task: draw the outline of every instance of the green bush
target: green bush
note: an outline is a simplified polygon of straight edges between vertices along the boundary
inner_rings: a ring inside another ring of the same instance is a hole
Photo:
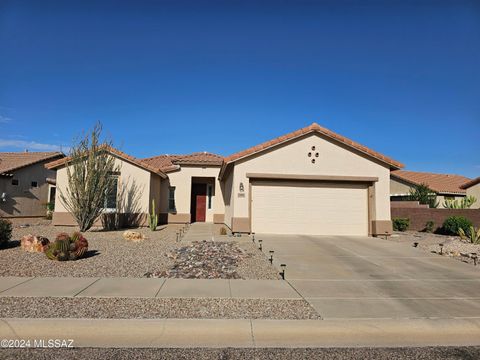
[[[5,244],[11,239],[12,233],[12,224],[9,220],[0,219],[0,246]]]
[[[433,232],[435,223],[432,221],[427,221],[424,229],[425,232],[431,233]]]
[[[444,234],[451,235],[458,235],[461,228],[464,232],[468,232],[469,228],[473,225],[471,221],[466,218],[462,216],[449,216],[444,222],[442,227],[442,231]]]
[[[410,220],[407,218],[394,218],[393,221],[393,230],[396,231],[402,231],[402,232],[407,230],[410,224]]]

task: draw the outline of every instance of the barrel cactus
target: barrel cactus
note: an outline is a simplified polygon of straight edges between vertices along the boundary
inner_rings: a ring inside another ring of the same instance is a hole
[[[47,249],[44,251],[47,257],[52,260],[65,261],[72,260],[76,260],[84,256],[88,249],[88,241],[84,238],[82,234],[78,232],[74,232],[71,236],[66,233],[62,233],[58,234],[55,241],[49,244]]]

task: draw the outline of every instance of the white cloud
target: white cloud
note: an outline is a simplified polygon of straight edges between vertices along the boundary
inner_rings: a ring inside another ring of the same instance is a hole
[[[40,143],[33,141],[16,140],[6,139],[0,139],[0,148],[4,148],[8,147],[15,148],[19,148],[23,150],[28,149],[26,150],[45,151],[62,151],[65,153],[69,152],[70,148],[68,146],[64,146],[52,144],[48,144]]]
[[[0,116],[0,123],[7,123],[11,122],[12,119],[8,117],[1,115]]]

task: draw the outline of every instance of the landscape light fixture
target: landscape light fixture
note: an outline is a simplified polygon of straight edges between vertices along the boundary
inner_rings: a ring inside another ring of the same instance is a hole
[[[477,258],[477,253],[471,253],[471,258],[472,258],[474,262],[474,266],[477,266],[477,262],[478,256]]]
[[[176,235],[176,240],[178,243],[179,239],[179,233],[177,230]]]
[[[273,258],[274,250],[270,250],[269,252],[270,254],[270,256],[269,260],[272,265],[273,263]]]
[[[260,239],[258,240],[259,244],[259,250],[262,251],[262,240]]]
[[[280,267],[282,268],[282,272],[280,273],[282,277],[283,280],[285,280],[285,276],[286,264],[281,264]]]
[[[443,248],[444,244],[443,243],[439,243],[440,249],[440,255],[443,255]]]
[[[255,233],[252,233],[252,242],[255,242]]]
[[[414,242],[413,245],[413,247],[416,247],[414,248],[418,247],[419,242],[418,244],[418,242]]]

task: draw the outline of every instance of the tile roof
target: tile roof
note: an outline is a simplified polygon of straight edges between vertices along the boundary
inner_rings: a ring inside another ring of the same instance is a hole
[[[172,171],[178,169],[179,165],[194,165],[217,166],[221,166],[223,163],[223,157],[219,155],[211,153],[205,152],[197,152],[192,154],[180,155],[172,155],[166,154],[148,158],[142,159],[142,162],[149,164],[158,168],[165,172]]]
[[[60,157],[66,156],[60,152],[0,152],[0,174],[8,173],[18,169],[44,161]]]
[[[388,164],[392,168],[396,169],[405,167],[403,164],[388,157],[365,146],[351,140],[319,125],[316,123],[312,123],[311,125],[290,133],[284,135],[271,140],[234,154],[224,159],[226,164],[233,162],[237,160],[251,155],[266,149],[306,134],[314,132],[319,133],[346,145],[370,156]]]
[[[461,189],[467,189],[475,185],[480,183],[480,176],[478,177],[473,179],[467,182],[460,186]]]
[[[153,166],[127,154],[119,150],[109,146],[108,145],[107,149],[110,153],[141,168],[161,176],[162,178],[166,178],[166,176],[163,171],[162,171],[157,167]],[[72,159],[69,157],[65,157],[65,158],[54,161],[47,164],[44,166],[50,169],[57,168],[63,166],[68,161]]]
[[[453,193],[464,194],[467,192],[460,187],[470,180],[469,178],[463,176],[450,174],[439,174],[424,172],[418,172],[401,170],[391,171],[391,177],[395,177],[415,185],[425,184],[429,186],[429,188],[438,193]]]

